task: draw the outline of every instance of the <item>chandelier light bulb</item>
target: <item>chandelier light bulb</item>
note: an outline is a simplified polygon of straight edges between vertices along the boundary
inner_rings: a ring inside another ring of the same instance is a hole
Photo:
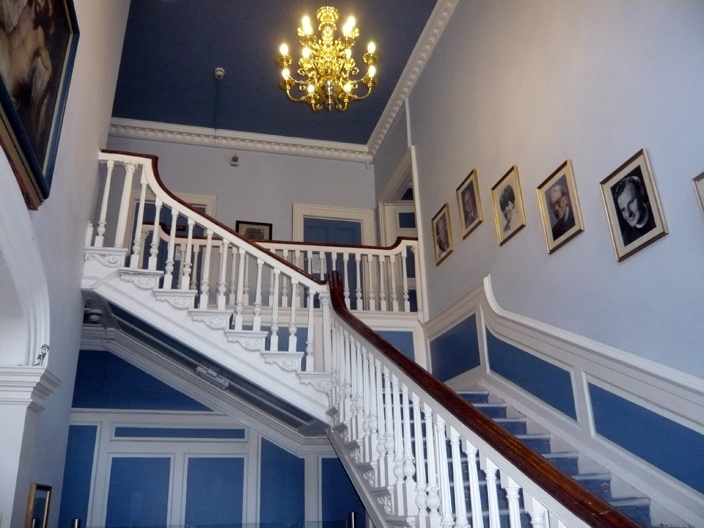
[[[369,72],[368,70],[369,77],[374,77],[375,73],[376,73],[376,69],[374,65],[373,65],[369,67]]]
[[[282,71],[282,77],[286,80],[289,78],[290,74],[290,72],[288,68],[284,68]]]
[[[306,59],[310,58],[311,52],[310,48],[306,47],[304,47],[302,51],[302,56]]]
[[[350,32],[350,28],[348,24],[345,24],[342,29],[342,30],[344,37],[348,37]]]
[[[349,59],[351,58],[352,50],[350,48],[346,48],[345,53],[347,59]]]
[[[351,91],[351,82],[350,84],[349,82],[344,85],[344,91],[348,93]]]
[[[287,55],[288,53],[288,47],[285,43],[280,46],[280,54],[283,55]]]
[[[307,15],[303,17],[302,22],[302,26],[304,33],[308,35],[312,33],[312,27],[310,21],[310,19]]]
[[[375,51],[376,47],[374,42],[369,42],[367,49],[370,54],[373,54]]]
[[[310,84],[307,87],[307,91],[310,95],[311,94],[314,92],[314,85]]]
[[[356,19],[352,16],[351,15],[348,19],[347,24],[349,27],[350,31],[355,27]]]

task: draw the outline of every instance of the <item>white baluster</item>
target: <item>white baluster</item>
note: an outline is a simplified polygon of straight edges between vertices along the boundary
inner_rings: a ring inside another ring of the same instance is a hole
[[[227,259],[229,248],[229,241],[222,238],[222,246],[220,252],[220,260],[219,279],[217,285],[217,309],[223,311],[226,309],[226,298],[225,294],[227,291],[226,275],[227,267]]]
[[[281,303],[281,308],[285,308],[289,306],[288,291],[288,284],[290,280],[285,274],[282,279],[282,287],[281,294],[282,292]],[[290,252],[289,255],[290,258]]]
[[[386,278],[386,263],[385,256],[379,254],[378,258],[379,266],[379,305],[381,311],[387,311],[387,301]]]
[[[257,270],[256,285],[253,322],[253,331],[257,332],[261,330],[261,318],[262,296],[262,278],[263,260],[259,258],[257,260]]]
[[[452,527],[453,523],[450,484],[448,468],[446,433],[446,427],[444,419],[440,416],[436,414],[437,459],[441,512],[441,526]]]
[[[529,514],[532,528],[543,528],[547,526],[547,510],[543,504],[542,504],[524,489],[523,491],[525,508]]]
[[[419,526],[425,526],[427,515],[427,485],[425,473],[424,439],[423,434],[423,424],[421,414],[421,403],[419,397],[414,393],[412,396],[414,428],[414,439],[416,466],[417,470],[416,479],[416,497],[415,502],[418,509],[418,515],[421,520]]]
[[[352,352],[351,339],[348,332],[345,329],[344,334],[344,371],[345,377],[343,378],[344,410],[344,421],[347,426],[347,438],[351,440],[352,436],[353,421],[352,410],[354,404],[352,397]]]
[[[156,270],[158,252],[158,248],[160,240],[160,215],[162,206],[162,202],[160,198],[156,198],[155,203],[155,214],[152,235],[152,240],[150,248],[150,256],[148,262],[148,270]]]
[[[103,247],[104,241],[104,235],[106,231],[106,220],[108,201],[111,184],[111,180],[114,167],[114,160],[107,160],[107,171],[101,206],[96,238],[94,243],[95,247]]]
[[[190,276],[190,290],[197,290],[197,270],[199,269],[200,263],[201,249],[202,247],[199,242],[194,241],[193,248],[193,265],[192,270]]]
[[[520,509],[520,487],[505,471],[500,471],[500,479],[501,485],[506,491],[506,495],[508,504],[509,516],[509,528],[521,528]]]
[[[352,416],[351,425],[352,423],[351,431],[352,433],[351,440],[358,440],[362,435],[362,427],[361,423],[362,419],[362,412],[360,392],[360,383],[359,379],[361,373],[359,357],[359,344],[350,334],[351,384],[352,395],[351,406]]]
[[[385,446],[386,436],[386,421],[384,413],[384,399],[382,371],[381,362],[375,358],[375,367],[376,381],[375,385],[378,427],[378,435],[376,449],[378,456],[376,467],[377,481],[377,487],[389,485],[389,480],[384,465],[386,450]]]
[[[367,448],[368,452],[368,461],[375,465],[378,458],[377,446],[378,438],[377,398],[376,383],[376,369],[374,361],[374,357],[372,353],[365,350],[368,359],[367,364],[367,380],[366,391],[369,401],[369,440]]]
[[[238,250],[237,246],[233,244],[232,249],[232,264],[230,272],[230,282],[228,300],[228,305],[234,307],[236,304],[237,278],[238,262]]]
[[[296,310],[298,302],[297,298],[298,290],[298,280],[291,277],[291,308],[289,326],[289,341],[288,352],[295,352],[297,348],[297,338],[296,333],[297,333]]]
[[[323,279],[327,276],[327,253],[323,251],[319,251],[320,265],[320,278]],[[334,265],[334,260],[333,262],[333,267]]]
[[[141,241],[146,193],[147,182],[144,167],[142,167],[140,184],[141,186],[140,195],[137,212],[137,217],[132,248],[132,253],[130,257],[130,268],[136,268],[140,267],[139,259],[141,248]]]
[[[341,270],[344,280],[344,294],[345,304],[348,310],[350,309],[350,299],[349,276],[348,268],[349,258],[349,252],[343,252],[343,270]]]
[[[356,310],[360,311],[364,310],[362,294],[362,279],[360,258],[360,254],[356,251],[354,254],[355,261],[356,277]]]
[[[314,300],[315,292],[309,288],[308,293],[308,322],[306,348],[306,372],[312,372],[315,370],[314,365]]]
[[[244,285],[245,265],[246,253],[244,248],[240,247],[238,250],[239,257],[238,261],[237,280],[237,287],[235,307],[235,330],[241,331],[243,327],[243,307]]]
[[[136,164],[131,162],[125,163],[125,179],[123,184],[123,188],[118,218],[116,226],[115,247],[120,248],[124,247],[127,219],[131,195],[132,182],[135,170],[136,170]]]
[[[93,225],[91,221],[88,221],[85,234],[84,237],[84,246],[89,247],[91,246],[93,234]]]
[[[439,511],[440,503],[437,464],[436,464],[438,448],[436,444],[434,432],[435,429],[433,412],[431,408],[428,404],[424,403],[424,410],[426,438],[427,468],[427,490],[428,494],[426,502],[429,511],[428,516],[428,528],[436,528],[440,526],[440,515]]]
[[[391,376],[387,367],[384,367],[383,370],[385,383],[384,384],[384,400],[386,427],[385,425],[386,434],[384,448],[385,446],[386,456],[384,463],[385,467],[385,473],[387,480],[387,486],[393,486],[397,480],[394,472],[395,464],[395,435],[394,431],[395,427],[395,417],[393,412]]]
[[[399,312],[399,307],[398,296],[396,280],[396,271],[397,267],[396,258],[396,254],[392,254],[390,258],[391,281],[390,291],[391,289],[391,304],[393,312]]]
[[[466,439],[462,439],[462,448],[467,457],[469,490],[470,494],[470,506],[472,519],[471,524],[473,528],[484,528],[484,525],[480,489],[479,476],[477,466],[477,448]]]
[[[485,473],[486,480],[489,518],[489,528],[500,528],[500,518],[497,491],[497,477],[496,473],[498,468],[495,464],[482,453],[480,453],[480,460],[481,466]]]
[[[165,274],[163,284],[163,289],[172,289],[173,275],[175,259],[175,241],[177,226],[178,212],[171,208],[172,221],[169,236],[166,265],[165,266]]]
[[[398,378],[392,374],[391,379],[392,383],[394,432],[394,449],[395,453],[393,473],[395,478],[394,495],[394,500],[397,515],[406,515],[406,503],[404,499],[404,488],[403,484],[404,474],[403,444],[402,431],[403,426],[401,412],[399,385]]]
[[[416,483],[414,479],[416,468],[412,447],[411,424],[412,419],[411,416],[409,392],[408,388],[405,384],[401,383],[402,411],[403,433],[403,472],[405,477],[403,494],[406,505],[405,510],[405,515],[416,515],[418,511],[415,499],[416,491]]]
[[[368,298],[368,311],[376,311],[376,303],[374,287],[374,272],[373,265],[374,257],[372,254],[368,254],[366,258],[368,274],[367,272],[368,282],[367,286]]]
[[[271,307],[273,306],[274,298],[273,300],[275,288],[274,285],[274,278],[273,269],[269,269],[269,285],[268,294],[269,292],[268,299],[268,306]],[[278,296],[278,291],[277,294]]]
[[[188,218],[188,231],[186,249],[182,257],[182,261],[181,268],[182,266],[181,290],[188,290],[190,286],[190,278],[192,267],[191,256],[193,241],[193,230],[195,223],[192,218]]]
[[[462,462],[460,451],[460,434],[450,425],[451,456],[452,456],[454,502],[455,506],[456,520],[455,528],[469,528],[466,508]],[[518,527],[510,527],[513,528],[520,528]]]
[[[299,284],[297,280],[294,287],[293,279],[291,282],[291,304],[293,309],[294,303],[302,302],[302,296],[299,295]],[[294,261],[295,265],[301,269],[304,269],[304,256],[300,249],[295,249],[294,252]],[[301,297],[301,299],[298,298]]]
[[[250,274],[249,267],[250,260],[249,255],[246,255],[244,261],[243,269],[244,269],[243,297],[243,301],[247,306],[251,305],[250,291],[249,278]]]
[[[278,322],[279,313],[278,296],[280,276],[280,270],[277,268],[273,268],[274,284],[273,302],[272,315],[271,328],[270,347],[270,351],[278,352],[278,340],[279,320]]]
[[[332,348],[331,323],[330,300],[330,295],[328,291],[321,291],[319,294],[320,305],[322,309],[323,321],[323,371],[328,372],[334,372],[334,369],[332,361]]]
[[[367,349],[359,345],[361,353],[361,374],[360,378],[361,384],[361,407],[363,418],[362,428],[363,432],[362,452],[365,463],[371,459],[371,443],[370,410],[369,379],[369,361]]]
[[[199,305],[201,309],[207,309],[209,301],[210,283],[209,279],[211,254],[212,250],[212,238],[213,234],[212,230],[208,229],[206,231],[206,240],[205,255],[203,259],[203,266],[201,274],[200,292],[200,301]]]
[[[407,259],[407,255],[406,251],[401,252],[402,276],[402,284],[403,282],[402,291],[402,295],[404,303],[404,312],[410,312],[410,302],[408,280]],[[403,246],[404,248],[407,246]]]

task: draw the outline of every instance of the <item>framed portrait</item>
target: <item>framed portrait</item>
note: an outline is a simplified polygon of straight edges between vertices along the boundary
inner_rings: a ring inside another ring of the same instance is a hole
[[[456,190],[460,216],[460,225],[463,238],[467,237],[483,220],[481,208],[479,190],[476,170],[472,170]]]
[[[517,167],[513,166],[492,188],[492,196],[496,231],[499,245],[502,245],[520,230],[525,224],[525,216],[520,187]]]
[[[8,157],[28,208],[37,209],[48,196],[50,191],[67,95],[78,41],[78,27],[72,0],[21,0],[10,2],[4,1],[3,22],[0,26],[0,142]]]
[[[271,240],[272,234],[272,223],[262,223],[236,220],[236,229],[237,233],[250,240],[255,241],[267,241]]]
[[[600,183],[617,259],[621,261],[668,233],[667,228],[645,149],[641,149]]]
[[[538,197],[548,251],[550,254],[584,230],[571,163],[568,159],[559,167],[544,181],[537,188]]]
[[[432,219],[432,227],[436,265],[439,265],[454,250],[453,243],[450,220],[449,207],[446,202]]]
[[[704,172],[703,172],[697,176],[693,179],[694,189],[695,187],[695,192],[698,198],[702,214],[704,214]]]
[[[49,510],[52,490],[50,486],[34,483],[30,484],[30,491],[26,515],[25,528],[44,528],[48,527]]]

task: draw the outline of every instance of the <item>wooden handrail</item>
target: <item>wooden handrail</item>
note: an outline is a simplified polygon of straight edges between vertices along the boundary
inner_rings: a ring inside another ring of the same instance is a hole
[[[488,443],[517,468],[553,497],[572,513],[594,528],[641,528],[643,527],[614,508],[607,502],[582,486],[575,480],[534,451],[523,444],[514,436],[482,413],[439,380],[405,356],[373,330],[354,316],[346,307],[344,299],[344,286],[339,272],[333,271],[330,280],[331,303],[337,315],[392,362],[411,379],[420,386],[436,401],[464,425]]]
[[[320,285],[324,285],[325,281],[311,275],[290,263],[275,253],[238,233],[230,227],[224,224],[207,214],[196,210],[189,204],[177,196],[165,187],[158,171],[158,156],[154,155],[114,150],[103,149],[102,152],[139,158],[143,158],[151,160],[153,173],[158,184],[163,192],[164,192],[171,198],[186,208],[192,211],[195,216],[200,216],[205,218],[227,232],[231,235],[255,247],[259,250],[267,253],[284,266],[316,283]]]

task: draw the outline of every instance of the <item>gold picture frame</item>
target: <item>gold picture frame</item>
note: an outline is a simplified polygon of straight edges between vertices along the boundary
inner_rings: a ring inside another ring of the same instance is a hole
[[[524,208],[523,204],[517,167],[514,165],[492,188],[492,195],[494,215],[497,236],[499,245],[502,245],[512,237],[526,225]]]
[[[47,528],[48,524],[49,512],[52,490],[51,486],[31,482],[26,517],[25,528]]]
[[[446,202],[431,220],[436,264],[438,265],[453,252],[454,248],[453,241],[450,218],[449,207]]]
[[[545,180],[538,186],[537,191],[540,209],[546,241],[548,253],[552,253],[584,230],[583,222],[580,209],[572,167],[570,161],[566,160]]]
[[[645,149],[641,149],[619,167],[601,182],[602,195],[611,231],[612,239],[617,261],[623,260],[665,235],[668,230]]]
[[[479,190],[477,172],[474,168],[456,189],[460,219],[460,227],[463,239],[467,237],[483,220]]]

